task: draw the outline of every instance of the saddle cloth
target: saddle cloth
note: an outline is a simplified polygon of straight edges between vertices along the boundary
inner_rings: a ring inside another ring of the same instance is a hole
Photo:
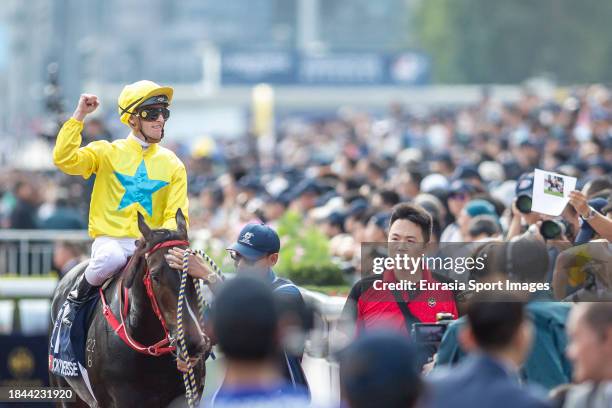
[[[85,359],[85,350],[87,333],[93,312],[99,300],[99,295],[96,291],[96,295],[87,300],[77,311],[74,320],[70,326],[64,324],[64,318],[69,306],[66,300],[59,310],[50,339],[49,350],[49,371],[59,376],[70,377],[87,376],[83,372],[86,366]]]

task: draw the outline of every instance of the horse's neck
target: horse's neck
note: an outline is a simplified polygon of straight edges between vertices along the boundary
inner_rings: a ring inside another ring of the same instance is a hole
[[[129,308],[125,323],[130,334],[137,340],[144,343],[151,343],[159,341],[163,335],[163,330],[159,321],[154,312],[147,294],[145,285],[142,278],[142,274],[138,273],[138,277],[134,281],[132,287],[128,290],[129,304]]]

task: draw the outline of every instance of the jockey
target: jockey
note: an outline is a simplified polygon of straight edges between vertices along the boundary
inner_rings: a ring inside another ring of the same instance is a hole
[[[97,96],[89,94],[81,94],[75,113],[61,128],[53,152],[53,159],[56,166],[66,174],[83,176],[87,180],[92,174],[96,175],[91,199],[88,231],[93,240],[91,258],[84,274],[79,277],[77,286],[69,295],[70,312],[64,315],[67,323],[71,322],[78,307],[94,294],[96,289],[119,270],[135,250],[135,239],[140,237],[138,226],[138,212],[143,214],[148,225],[154,228],[176,229],[175,213],[180,208],[187,217],[188,207],[186,173],[185,166],[173,152],[158,145],[164,136],[164,126],[170,115],[168,107],[172,99],[174,89],[160,86],[153,82],[144,80],[125,86],[118,98],[118,110],[121,122],[130,127],[131,131],[126,138],[110,142],[103,140],[92,142],[81,148],[83,121],[86,115],[95,111],[99,104]]]

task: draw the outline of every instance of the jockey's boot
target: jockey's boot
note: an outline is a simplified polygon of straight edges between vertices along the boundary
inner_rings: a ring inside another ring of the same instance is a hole
[[[64,312],[63,323],[66,325],[70,326],[73,321],[77,311],[81,308],[81,306],[89,300],[95,294],[98,287],[90,285],[86,278],[84,272],[78,279],[74,289],[69,293],[66,300],[68,303],[68,309]]]

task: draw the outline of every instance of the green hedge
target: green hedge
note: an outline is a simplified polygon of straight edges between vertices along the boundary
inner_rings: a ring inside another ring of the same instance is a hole
[[[281,275],[287,277],[299,285],[340,285],[344,283],[344,279],[341,269],[331,261],[329,246],[329,240],[315,225],[305,225],[300,214],[289,210],[278,222],[277,230],[281,241],[281,251],[278,264],[275,269]]]
[[[278,264],[273,268],[277,274],[289,278],[296,284],[302,286],[308,285],[323,286],[336,286],[346,284],[341,269],[331,259],[329,247],[329,239],[314,225],[305,225],[300,214],[292,211],[287,211],[278,222],[276,228],[281,241],[281,247]],[[234,266],[223,246],[211,247],[204,248],[207,254],[216,261],[223,272],[234,272]]]
[[[295,284],[302,285],[330,286],[335,285],[342,285],[344,282],[344,278],[340,269],[340,268],[332,264],[325,265],[297,265],[287,270],[283,271],[279,270],[279,274],[287,277],[292,280]]]

